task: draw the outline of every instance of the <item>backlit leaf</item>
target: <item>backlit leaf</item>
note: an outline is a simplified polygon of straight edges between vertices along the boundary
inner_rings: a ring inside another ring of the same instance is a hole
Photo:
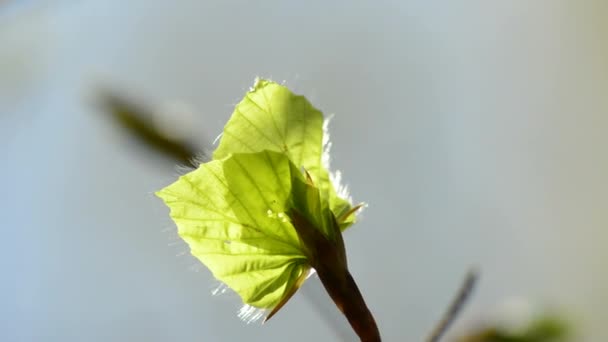
[[[287,88],[274,82],[266,80],[256,80],[254,87],[235,108],[234,112],[225,127],[218,147],[213,154],[214,159],[221,159],[233,153],[249,153],[267,150],[285,153],[296,166],[304,168],[310,174],[315,186],[319,189],[323,197],[328,199],[332,212],[338,217],[345,217],[340,227],[344,229],[354,222],[355,215],[345,215],[352,208],[350,203],[345,199],[338,197],[335,189],[329,177],[329,172],[322,163],[323,147],[323,115],[318,109],[314,108],[304,96],[295,95]]]
[[[303,97],[292,94],[286,87],[260,79],[237,107],[226,125],[219,145],[211,161],[202,164],[195,170],[179,178],[176,182],[156,193],[169,206],[179,234],[189,245],[193,255],[209,268],[213,275],[236,292],[245,303],[257,308],[272,310],[271,315],[281,308],[303,283],[312,268],[318,266],[322,257],[314,249],[322,245],[338,248],[339,262],[334,264],[344,277],[347,273],[341,231],[354,222],[357,207],[353,208],[347,199],[338,197],[329,177],[329,172],[322,163],[323,145],[323,115]],[[298,221],[297,230],[294,226],[294,219]]]

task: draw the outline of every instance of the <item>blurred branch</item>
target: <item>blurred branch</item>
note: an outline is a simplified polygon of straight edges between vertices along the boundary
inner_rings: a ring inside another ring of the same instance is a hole
[[[116,93],[109,91],[102,91],[99,97],[102,105],[106,113],[128,133],[134,138],[147,147],[152,149],[176,160],[177,162],[191,166],[195,166],[193,160],[196,156],[198,151],[192,144],[180,139],[172,138],[166,135],[154,122],[154,115],[151,111]]]
[[[437,342],[443,336],[457,316],[462,310],[467,300],[470,296],[478,279],[478,272],[472,269],[466,276],[464,281],[460,289],[445,313],[443,317],[431,333],[426,342]]]

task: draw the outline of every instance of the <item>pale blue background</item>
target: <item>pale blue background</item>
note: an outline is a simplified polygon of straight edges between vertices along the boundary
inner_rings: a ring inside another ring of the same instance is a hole
[[[208,147],[256,75],[286,82],[327,113],[336,113],[332,126],[333,166],[342,170],[355,198],[370,203],[361,222],[345,235],[351,269],[387,341],[421,341],[444,310],[469,265],[478,265],[484,274],[478,290],[453,332],[463,331],[469,323],[495,312],[509,298],[523,298],[565,310],[583,333],[579,341],[606,341],[608,277],[606,270],[608,230],[608,1],[511,0],[329,2],[157,0],[55,1],[4,1],[0,1],[0,208],[1,226],[0,341],[353,341],[351,330],[314,278],[268,325],[246,325],[235,318],[239,303],[237,296],[210,296],[215,284],[207,270],[193,271],[196,261],[187,255],[185,245],[176,242],[168,211],[151,193],[172,181],[177,173],[171,163],[135,146],[102,116],[95,102],[95,90],[104,85],[126,90],[154,104],[181,100],[193,109],[197,143]]]

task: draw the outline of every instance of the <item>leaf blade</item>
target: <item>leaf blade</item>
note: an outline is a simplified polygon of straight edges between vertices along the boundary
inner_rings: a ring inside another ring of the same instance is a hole
[[[292,165],[285,156],[275,152],[265,151],[253,154],[234,154],[223,160],[216,160],[203,164],[196,170],[179,178],[176,182],[156,193],[171,209],[171,216],[178,226],[178,233],[191,248],[191,253],[207,266],[215,277],[237,292],[244,303],[260,308],[272,308],[282,301],[287,294],[293,292],[292,287],[308,268],[298,237],[288,220],[277,216],[269,216],[267,212],[281,213],[286,210],[291,194]]]
[[[346,217],[340,224],[342,231],[355,222],[355,216],[343,216],[353,207],[348,200],[338,196],[329,176],[329,171],[322,163],[323,147],[323,125],[324,121],[322,112],[317,109],[303,96],[294,94],[287,88],[272,81],[259,79],[236,107],[233,114],[225,126],[218,148],[214,151],[213,159],[221,159],[235,153],[253,153],[266,150],[284,153],[298,167],[302,167],[310,174],[314,184],[319,190],[322,197],[327,198],[330,208],[336,217]]]

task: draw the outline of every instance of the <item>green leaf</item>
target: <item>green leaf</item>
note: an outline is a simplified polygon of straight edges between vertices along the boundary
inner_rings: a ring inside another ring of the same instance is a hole
[[[211,160],[157,193],[171,209],[171,216],[178,226],[178,233],[188,244],[193,255],[209,268],[213,275],[236,292],[246,304],[263,309],[271,309],[268,319],[284,305],[303,283],[313,267],[319,268],[323,262],[324,274],[335,273],[340,285],[348,274],[341,231],[353,223],[358,206],[353,208],[348,200],[338,196],[329,178],[329,172],[322,163],[323,145],[323,115],[303,97],[292,94],[287,88],[270,81],[259,80],[254,87],[236,107],[233,115],[226,125],[220,143]]]
[[[227,285],[240,295],[244,303],[260,308],[271,308],[278,304],[299,278],[310,270],[296,233],[285,213],[291,203],[291,177],[303,176],[291,173],[295,168],[284,155],[268,151],[252,154],[234,154],[223,160],[216,160],[203,164],[196,170],[179,178],[177,182],[156,193],[171,209],[171,216],[178,226],[178,233],[190,246],[192,254],[208,267],[216,278]]]
[[[253,88],[236,107],[230,119],[224,128],[220,143],[213,155],[213,159],[222,159],[233,153],[253,153],[266,150],[284,153],[296,166],[304,168],[311,176],[314,186],[318,188],[322,197],[326,198],[332,211],[339,220],[342,231],[355,222],[355,215],[349,215],[352,207],[349,201],[338,196],[329,176],[329,172],[322,163],[323,147],[323,114],[311,105],[305,97],[293,94],[288,88],[268,80],[257,80]]]

